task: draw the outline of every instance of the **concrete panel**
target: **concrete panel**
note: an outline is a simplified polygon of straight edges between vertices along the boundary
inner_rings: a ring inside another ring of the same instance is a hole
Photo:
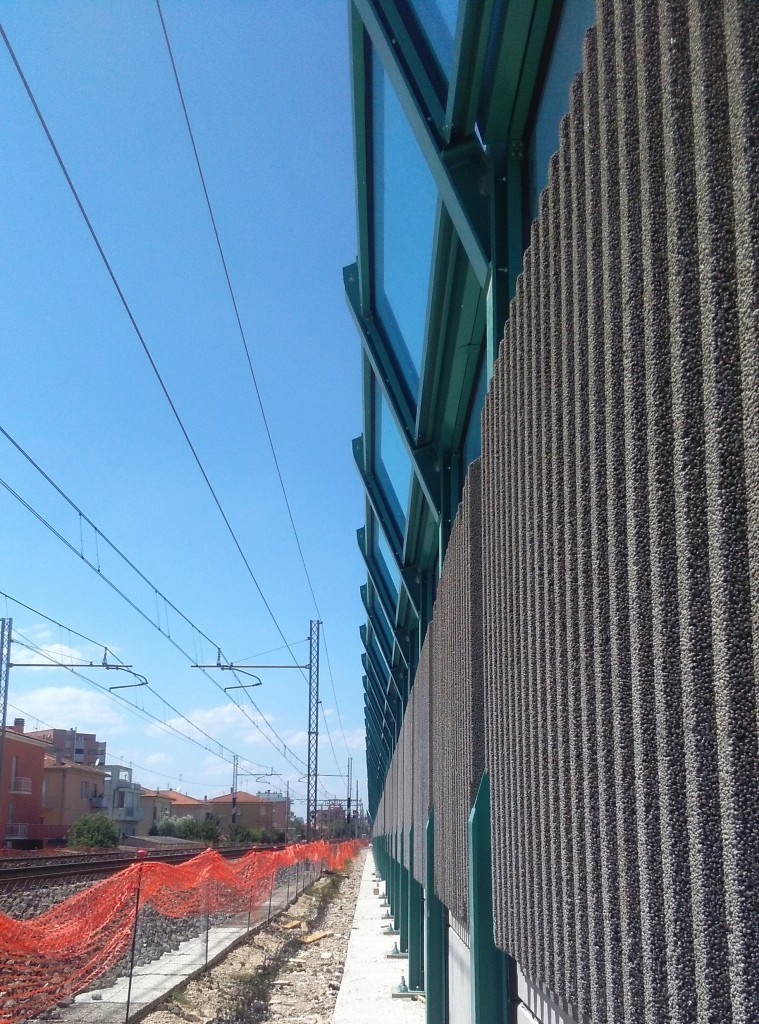
[[[448,1024],[471,1024],[471,994],[470,971],[470,953],[469,948],[453,928],[448,928]]]

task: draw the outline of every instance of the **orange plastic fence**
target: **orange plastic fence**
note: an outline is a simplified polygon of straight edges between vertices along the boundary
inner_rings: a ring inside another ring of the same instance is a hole
[[[138,901],[140,908],[148,906],[165,917],[182,918],[256,911],[269,896],[279,870],[301,861],[321,862],[327,870],[341,870],[356,854],[362,844],[358,840],[332,844],[319,841],[268,852],[254,851],[232,862],[210,849],[180,866],[153,861],[139,862],[75,895],[35,918],[19,921],[0,912],[0,1023],[11,1024],[25,1020],[88,988],[126,953],[131,943]]]

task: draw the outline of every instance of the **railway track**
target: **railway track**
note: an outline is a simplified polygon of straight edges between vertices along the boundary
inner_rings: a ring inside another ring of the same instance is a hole
[[[129,867],[138,860],[153,861],[175,864],[181,864],[198,855],[206,847],[196,847],[191,849],[177,849],[147,850],[141,858],[137,849],[117,852],[69,854],[49,857],[17,858],[0,859],[0,889],[6,883],[25,881],[38,881],[89,876],[107,877]],[[274,845],[256,847],[240,846],[221,848],[217,851],[224,857],[230,859],[239,858],[253,849],[265,851],[281,848]]]

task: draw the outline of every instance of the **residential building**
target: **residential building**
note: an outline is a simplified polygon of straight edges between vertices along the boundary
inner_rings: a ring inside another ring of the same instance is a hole
[[[191,816],[201,823],[206,820],[209,812],[207,797],[201,800],[171,789],[157,791],[162,798],[171,802],[172,809],[171,814],[176,817]]]
[[[3,846],[15,848],[33,848],[41,846],[50,833],[43,823],[42,803],[43,799],[44,761],[49,745],[24,733],[24,719],[16,719],[13,726],[3,728],[3,744],[0,798],[0,827],[3,831]]]
[[[358,541],[367,569],[362,637],[369,802],[376,857],[385,878],[411,989],[425,989],[427,1024],[755,1020],[759,953],[759,543],[759,367],[756,312],[759,307],[759,100],[759,4],[745,0],[350,0],[358,227],[357,262],[344,270],[345,291],[362,342],[364,423],[353,450],[367,498]]]
[[[276,832],[286,832],[289,821],[290,803],[289,796],[276,791],[267,790],[258,792],[257,796],[273,804],[272,817],[272,829]]]
[[[346,818],[345,807],[338,803],[332,803],[317,809],[315,817],[316,832],[318,836],[328,837],[342,833],[346,823]]]
[[[145,789],[147,788],[141,787],[141,805],[143,816],[137,827],[137,835],[145,837],[149,834],[151,827],[157,823],[163,816],[170,816],[174,814],[174,799],[166,791]]]
[[[106,774],[105,770],[77,763],[57,755],[46,754],[44,758],[44,772],[42,784],[42,819],[49,832],[48,839],[54,841],[64,841],[71,826],[85,815],[104,810],[104,799]]]
[[[114,823],[121,834],[125,836],[135,836],[139,825],[143,818],[143,811],[141,807],[141,786],[132,780],[132,769],[119,765],[104,765],[105,783],[103,801],[103,808]]]
[[[286,800],[271,800],[239,790],[236,795],[236,821],[237,825],[253,829],[263,829],[272,835],[286,830],[287,816]],[[219,820],[223,835],[228,833],[232,824],[232,793],[213,798],[209,803]]]
[[[60,756],[71,762],[93,766],[104,766],[106,759],[106,743],[98,740],[95,734],[81,733],[75,728],[67,729],[52,728],[28,732],[28,736],[48,742],[52,747],[52,754]]]

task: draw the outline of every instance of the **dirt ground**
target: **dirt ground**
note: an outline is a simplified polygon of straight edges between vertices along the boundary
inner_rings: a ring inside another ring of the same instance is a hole
[[[144,1018],[145,1024],[176,1024],[182,1020],[195,1024],[257,1024],[266,1020],[279,1024],[329,1024],[340,984],[366,852],[362,851],[344,873],[325,875],[306,891],[288,911],[252,935],[249,941],[233,950],[218,964],[203,975],[175,992],[161,1007]]]

